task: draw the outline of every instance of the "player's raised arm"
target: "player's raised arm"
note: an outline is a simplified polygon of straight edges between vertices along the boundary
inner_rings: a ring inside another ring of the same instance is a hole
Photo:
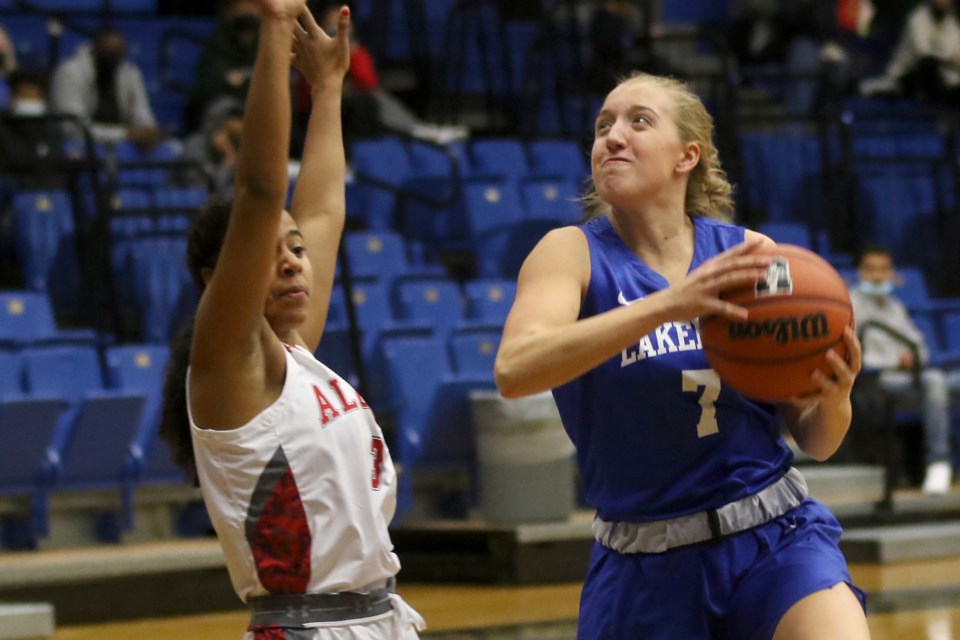
[[[276,250],[274,241],[286,198],[290,120],[289,63],[295,21],[303,6],[303,0],[263,0],[259,45],[244,114],[243,143],[238,156],[232,210],[224,243],[198,309],[191,366],[198,371],[211,367],[230,373],[245,362],[255,350],[255,344],[263,320],[264,300],[267,293]]]
[[[295,31],[293,64],[310,84],[312,104],[299,177],[295,186],[291,212],[303,237],[304,244],[313,265],[313,282],[311,286],[309,315],[300,329],[300,335],[306,347],[312,351],[316,349],[325,324],[335,272],[337,252],[344,225],[345,209],[345,162],[340,115],[344,76],[349,67],[350,12],[345,6],[340,11],[336,36],[330,37],[322,30],[308,10],[304,9],[300,19],[301,28]]]

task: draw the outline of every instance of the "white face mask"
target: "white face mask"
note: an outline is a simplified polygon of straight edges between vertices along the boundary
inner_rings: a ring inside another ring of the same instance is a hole
[[[45,114],[46,110],[46,105],[44,101],[30,98],[32,99],[19,99],[11,102],[11,114],[18,116],[40,116]]]
[[[889,296],[892,292],[894,288],[894,284],[892,280],[888,280],[878,283],[865,280],[861,280],[858,285],[859,290],[866,295],[871,297],[880,298]]]

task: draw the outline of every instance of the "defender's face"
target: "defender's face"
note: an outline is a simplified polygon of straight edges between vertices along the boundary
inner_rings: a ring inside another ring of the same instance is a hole
[[[310,294],[310,285],[313,279],[312,267],[303,242],[303,238],[292,216],[284,211],[276,242],[276,258],[273,278],[265,303],[264,313],[271,325],[276,329],[297,327],[306,320]]]

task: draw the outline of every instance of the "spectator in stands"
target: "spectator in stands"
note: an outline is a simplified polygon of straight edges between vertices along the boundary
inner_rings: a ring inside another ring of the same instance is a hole
[[[850,292],[857,324],[862,337],[864,370],[878,374],[881,388],[901,401],[915,395],[914,381],[919,380],[922,400],[926,469],[922,489],[926,494],[941,494],[949,492],[952,480],[950,392],[960,393],[960,372],[947,372],[929,365],[930,351],[923,334],[912,320],[905,305],[893,294],[895,272],[891,252],[879,247],[869,247],[863,251],[858,263],[859,285]]]
[[[424,621],[392,591],[399,565],[387,528],[396,507],[396,473],[372,410],[350,385],[313,356],[325,327],[345,214],[345,158],[339,118],[343,79],[349,63],[349,10],[342,8],[336,38],[325,35],[300,0],[261,0],[260,42],[247,99],[232,202],[213,200],[195,220],[188,237],[188,263],[201,295],[192,336],[183,336],[175,347],[167,376],[162,434],[170,440],[179,459],[195,474],[222,546],[234,588],[252,610],[250,629],[257,638],[414,640]],[[301,172],[294,191],[291,214],[285,211],[291,114],[290,77],[291,48],[294,65],[312,82],[313,102]]]
[[[61,121],[48,118],[47,89],[47,78],[40,73],[21,70],[11,74],[8,79],[10,94],[8,108],[0,114],[0,171],[8,175],[14,186],[43,188],[62,187],[66,181],[65,175],[56,171],[66,159],[64,148],[64,128]]]
[[[219,99],[225,99],[244,102],[258,46],[258,27],[260,19],[260,9],[256,0],[221,0],[220,15],[215,29],[205,42],[196,69],[194,86],[186,110],[186,130],[193,133],[203,121],[207,110]]]
[[[239,101],[227,100],[219,100],[207,113],[199,130],[186,139],[184,146],[183,160],[197,163],[199,170],[190,169],[177,180],[192,185],[208,187],[215,191],[226,191],[233,183],[237,155],[239,151],[242,134],[243,105]]]
[[[4,28],[0,25],[0,78],[6,77],[17,69],[17,61],[15,48],[12,41]]]
[[[853,65],[848,47],[850,39],[847,31],[841,27],[837,0],[800,0],[784,3],[773,0],[740,0],[728,40],[740,63],[747,65],[771,65],[775,69],[779,66],[785,81],[783,97],[789,112],[796,115],[810,115],[829,107],[840,98],[853,92],[855,86]]]
[[[900,34],[898,42],[884,74],[879,77],[866,79],[861,85],[861,91],[866,94],[887,93],[900,93],[935,103],[956,104],[960,99],[960,24],[955,12],[954,0],[923,0],[909,14]]]
[[[437,125],[424,122],[396,97],[382,87],[374,58],[368,48],[351,32],[351,63],[348,75],[344,82],[343,117],[344,136],[348,140],[361,137],[376,137],[392,130],[439,143],[444,143],[465,138],[468,134],[466,127],[451,125]],[[309,112],[309,83],[298,75],[297,84],[297,94],[294,107],[297,115],[296,129],[302,132]],[[335,30],[340,3],[330,4],[329,0],[316,1],[314,11],[321,17],[319,21],[324,30],[331,34]]]
[[[126,40],[122,31],[106,26],[97,32],[91,46],[81,46],[72,57],[60,63],[54,73],[51,90],[51,109],[57,112],[75,115],[90,126],[95,139],[102,142],[115,143],[128,140],[145,149],[152,148],[167,136],[157,125],[141,71],[133,62],[127,59]]]
[[[596,5],[590,17],[589,28],[589,40],[591,55],[590,88],[594,93],[605,94],[614,87],[620,79],[635,69],[656,73],[663,63],[654,58],[648,37],[649,17],[642,14],[639,4],[632,0],[596,0]]]

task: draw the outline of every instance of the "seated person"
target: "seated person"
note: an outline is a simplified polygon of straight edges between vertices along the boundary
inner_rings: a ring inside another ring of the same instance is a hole
[[[8,108],[0,114],[0,172],[5,173],[12,186],[20,188],[56,188],[64,186],[66,179],[63,173],[57,171],[67,159],[62,145],[64,141],[64,128],[61,120],[48,117],[47,90],[47,78],[38,72],[16,71],[8,77],[10,92]]]
[[[868,95],[884,93],[900,93],[938,103],[950,103],[960,100],[960,24],[955,13],[954,0],[923,0],[909,14],[900,34],[897,45],[883,75],[866,79],[860,85],[861,92]]]
[[[927,494],[943,494],[949,491],[952,479],[950,405],[950,391],[960,392],[960,371],[948,372],[929,366],[929,349],[922,332],[911,319],[905,305],[892,293],[895,273],[892,255],[885,249],[873,246],[863,251],[858,263],[859,285],[850,292],[862,344],[864,372],[878,371],[880,387],[899,401],[910,398],[914,392],[915,372],[920,375],[926,471],[922,489]],[[868,327],[868,323],[879,324],[895,333]]]
[[[143,77],[138,67],[127,59],[126,42],[123,32],[108,27],[100,30],[95,36],[91,46],[81,46],[72,57],[60,63],[54,73],[51,89],[51,107],[54,111],[75,115],[90,126],[94,138],[100,142],[115,143],[128,140],[145,149],[152,148],[167,136],[158,128],[149,100]]]

